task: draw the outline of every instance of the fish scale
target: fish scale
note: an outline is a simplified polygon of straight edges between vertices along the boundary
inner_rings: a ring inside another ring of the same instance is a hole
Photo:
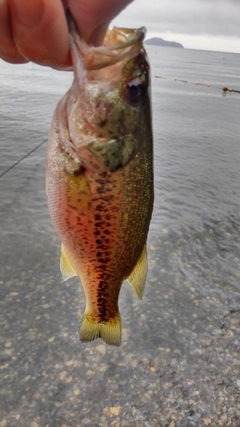
[[[61,271],[65,280],[76,275],[80,278],[86,298],[86,307],[80,327],[80,338],[83,342],[99,338],[112,345],[121,345],[121,322],[118,307],[118,297],[123,280],[127,279],[141,299],[145,283],[147,266],[146,241],[153,205],[152,133],[151,122],[150,101],[148,96],[149,82],[149,68],[142,44],[144,30],[117,29],[109,30],[106,37],[113,45],[97,48],[90,48],[79,38],[75,26],[71,24],[70,29],[75,78],[71,89],[59,103],[54,114],[48,143],[47,166],[47,190],[49,210],[55,226],[62,242]],[[118,75],[118,80],[113,84],[112,75]],[[112,56],[111,61],[105,59],[105,54]],[[126,35],[125,39],[121,38],[125,31]],[[96,68],[93,61],[97,61]]]

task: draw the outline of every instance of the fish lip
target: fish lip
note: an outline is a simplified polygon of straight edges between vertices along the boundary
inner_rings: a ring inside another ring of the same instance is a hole
[[[94,47],[93,46],[94,50],[101,51],[111,51],[124,49],[144,40],[145,35],[146,33],[146,29],[144,26],[137,29],[132,29],[121,27],[116,27],[114,26],[111,30],[107,30],[118,34],[125,38],[125,41],[116,44],[111,46],[104,46]]]
[[[85,71],[97,70],[117,63],[122,61],[126,58],[136,56],[142,48],[142,43],[145,37],[146,31],[146,27],[141,27],[137,29],[132,29],[120,27],[113,27],[113,29],[107,31],[104,41],[102,46],[95,47],[87,45],[79,36],[76,25],[71,15],[68,14],[69,38],[70,46],[72,53],[77,50],[84,64]],[[113,37],[120,42],[113,44],[111,43]]]
[[[126,58],[136,56],[135,52],[139,52],[142,42],[145,36],[146,31],[145,26],[135,30],[132,30],[114,27],[113,29],[108,31],[114,31],[122,35],[124,35],[123,31],[130,31],[134,32],[134,36],[130,39],[124,42],[116,44],[112,46],[108,46],[92,47],[88,48],[90,55],[94,53],[94,54],[99,56],[101,58],[95,63],[85,63],[86,70],[89,71],[94,70],[98,70],[123,61]],[[101,59],[105,56],[105,60]]]

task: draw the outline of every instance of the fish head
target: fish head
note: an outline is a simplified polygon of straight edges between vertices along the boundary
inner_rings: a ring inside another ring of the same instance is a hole
[[[132,30],[119,28],[114,28],[108,31],[102,47],[89,47],[80,39],[77,33],[73,31],[71,44],[75,75],[74,83],[70,92],[70,103],[68,120],[71,139],[74,145],[80,148],[84,145],[95,156],[112,172],[126,165],[135,155],[141,142],[141,136],[145,123],[149,123],[150,109],[149,82],[149,65],[146,53],[143,47],[143,40],[145,33],[145,29]]]

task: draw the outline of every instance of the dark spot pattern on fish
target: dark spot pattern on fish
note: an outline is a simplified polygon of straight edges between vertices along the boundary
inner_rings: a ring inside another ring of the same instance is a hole
[[[145,71],[130,56],[116,66],[120,72],[121,78],[116,88],[109,87],[109,91],[101,91],[101,79],[97,79],[99,71],[104,80],[104,68],[99,70],[88,69],[89,83],[86,89],[94,87],[94,91],[88,93],[90,102],[87,106],[83,96],[79,101],[78,109],[75,108],[79,84],[76,79],[66,98],[66,102],[59,108],[63,116],[70,112],[68,126],[80,147],[86,136],[89,142],[88,121],[84,122],[86,107],[91,116],[91,134],[93,143],[86,143],[83,150],[79,149],[78,153],[85,168],[81,175],[79,164],[56,145],[55,127],[60,125],[55,122],[48,159],[53,166],[49,172],[49,182],[55,182],[50,191],[55,193],[54,201],[51,205],[52,215],[65,246],[71,249],[69,256],[78,268],[80,278],[89,303],[90,318],[95,322],[104,323],[112,320],[111,329],[118,312],[118,296],[122,280],[128,275],[136,263],[145,244],[151,208],[151,151],[150,114],[146,115],[145,109],[149,107],[148,99],[139,111],[128,104],[124,97],[125,89],[139,71]],[[88,333],[82,336],[85,341],[101,335]],[[119,344],[119,338],[112,341],[112,329],[107,342],[111,344]],[[61,171],[66,162],[68,173]],[[90,79],[98,81],[91,85]],[[118,335],[121,327],[118,325]],[[112,74],[116,79],[116,72]],[[104,139],[98,137],[102,134]]]
[[[98,186],[100,187],[97,187],[96,191],[99,193],[105,193],[106,191],[102,186]]]
[[[107,120],[102,120],[102,121],[98,123],[98,125],[100,128],[105,126],[107,124]]]
[[[103,222],[99,221],[97,222],[95,222],[95,227],[99,228],[103,226],[104,222],[102,221]]]

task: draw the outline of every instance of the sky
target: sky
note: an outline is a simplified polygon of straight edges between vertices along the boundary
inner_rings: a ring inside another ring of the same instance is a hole
[[[136,0],[126,8],[113,22],[115,26],[136,28],[142,26],[147,27],[147,39],[153,37],[160,37],[166,40],[182,43],[185,48],[208,50],[214,50],[228,52],[235,52],[240,53],[240,0]]]

